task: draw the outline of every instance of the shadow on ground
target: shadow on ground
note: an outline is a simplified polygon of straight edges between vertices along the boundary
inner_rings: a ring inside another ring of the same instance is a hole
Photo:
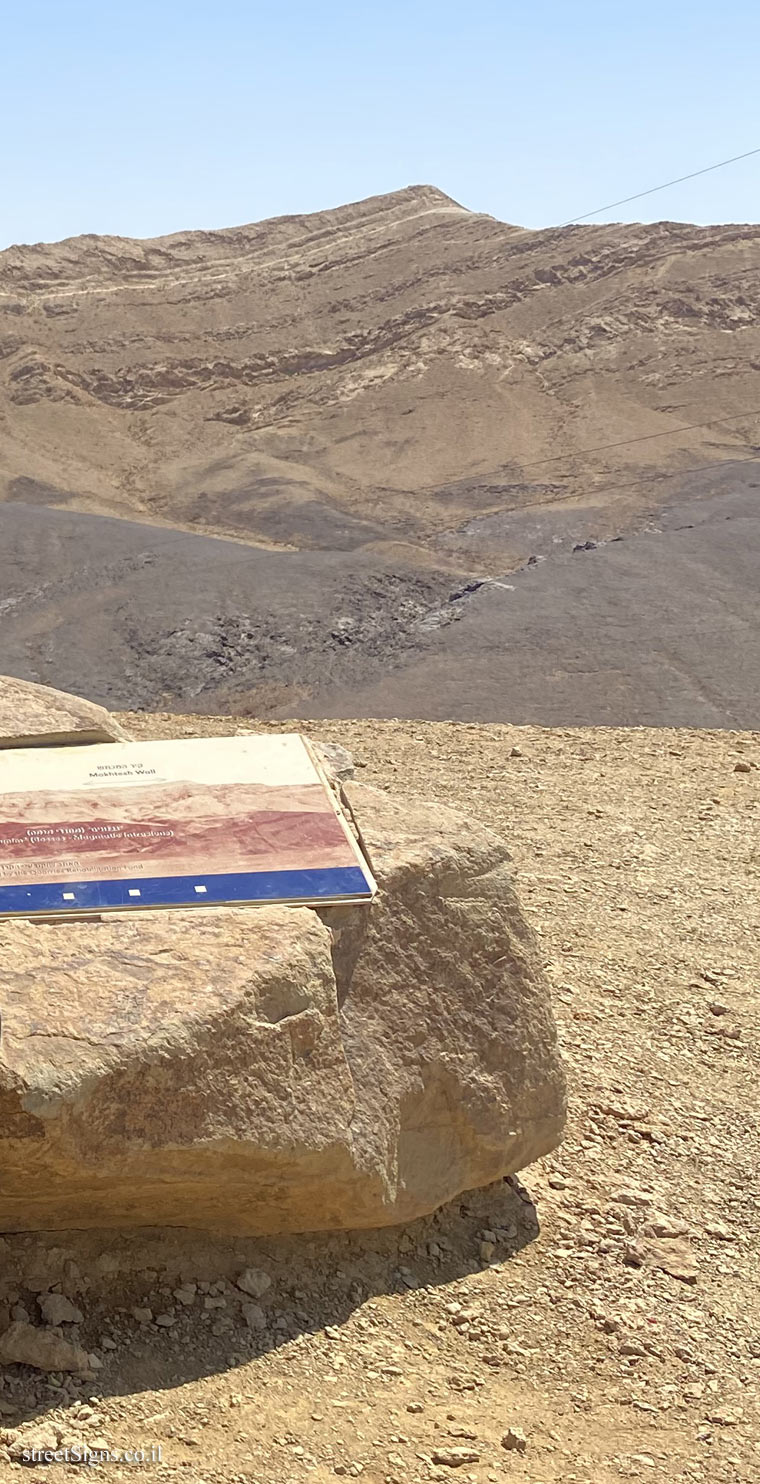
[[[440,1287],[487,1266],[482,1241],[494,1241],[490,1262],[507,1262],[539,1234],[537,1212],[527,1192],[514,1176],[487,1188],[461,1196],[433,1215],[405,1226],[363,1232],[254,1239],[215,1236],[186,1230],[149,1229],[132,1232],[75,1232],[10,1236],[1,1243],[0,1305],[23,1305],[32,1323],[41,1323],[38,1300],[52,1286],[67,1294],[85,1316],[80,1326],[62,1325],[62,1332],[99,1356],[103,1367],[87,1377],[44,1374],[17,1364],[0,1371],[0,1424],[11,1428],[83,1397],[116,1396],[174,1387],[236,1367],[292,1343],[299,1336],[342,1325],[361,1304],[382,1296]],[[265,1293],[252,1297],[240,1290],[235,1282],[244,1269],[256,1269],[272,1280]],[[265,1315],[265,1328],[250,1330],[243,1310],[256,1303]],[[188,1306],[176,1298],[175,1290],[194,1283],[199,1288]],[[134,1317],[134,1310],[151,1309],[152,1322]],[[163,1315],[174,1321],[164,1328],[153,1321]]]

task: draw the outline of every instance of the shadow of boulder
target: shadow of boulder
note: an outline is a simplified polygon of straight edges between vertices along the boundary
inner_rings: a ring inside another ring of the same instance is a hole
[[[412,1304],[423,1303],[429,1293],[491,1265],[507,1263],[539,1234],[536,1208],[518,1178],[511,1176],[487,1188],[465,1194],[429,1216],[402,1227],[348,1233],[258,1238],[222,1237],[185,1229],[74,1232],[11,1236],[0,1240],[0,1320],[25,1315],[35,1326],[42,1323],[41,1303],[50,1292],[64,1293],[82,1314],[81,1324],[62,1324],[60,1333],[89,1352],[95,1366],[89,1375],[46,1373],[13,1363],[0,1372],[0,1427],[14,1428],[87,1397],[108,1397],[176,1387],[241,1366],[291,1344],[301,1336],[341,1327],[360,1306],[385,1296],[409,1294]]]

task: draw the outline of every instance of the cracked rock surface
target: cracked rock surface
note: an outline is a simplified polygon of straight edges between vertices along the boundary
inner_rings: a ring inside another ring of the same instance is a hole
[[[400,803],[380,790],[352,782],[346,787],[382,889],[371,907],[194,909],[55,924],[14,920],[0,924],[2,1051],[0,1058],[0,1230],[169,1224],[248,1234],[378,1226],[426,1214],[463,1189],[486,1184],[550,1151],[560,1139],[564,1116],[564,1085],[547,991],[535,946],[511,887],[506,847],[496,835],[450,811]]]

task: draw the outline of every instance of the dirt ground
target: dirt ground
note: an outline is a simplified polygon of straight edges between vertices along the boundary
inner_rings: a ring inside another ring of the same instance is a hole
[[[36,1317],[36,1293],[56,1280],[81,1310],[80,1338],[99,1365],[84,1383],[10,1366],[0,1382],[1,1477],[16,1477],[23,1444],[161,1449],[161,1461],[102,1465],[104,1479],[192,1480],[194,1484],[324,1484],[338,1476],[388,1484],[457,1479],[472,1484],[602,1484],[623,1479],[753,1482],[760,1472],[760,1318],[758,1241],[758,1045],[760,734],[635,729],[626,731],[384,722],[318,722],[301,728],[352,748],[363,780],[450,803],[500,829],[511,845],[520,897],[543,947],[572,1088],[569,1126],[563,1147],[518,1178],[461,1198],[435,1216],[398,1231],[257,1242],[161,1232],[8,1239],[1,1247],[0,1298]],[[137,737],[234,732],[235,720],[141,716],[124,718]],[[246,1268],[261,1312],[251,1330],[241,1314],[251,1299],[236,1282]],[[46,1478],[75,1478],[76,1464],[52,1463]]]

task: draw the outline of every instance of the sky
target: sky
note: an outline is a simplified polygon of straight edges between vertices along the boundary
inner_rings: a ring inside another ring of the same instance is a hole
[[[141,237],[188,229],[230,226],[275,215],[315,211],[420,182],[434,184],[469,208],[532,228],[551,225],[760,145],[760,6],[756,0],[628,0],[458,0],[203,0],[0,0],[0,125],[5,142],[0,190],[0,247],[92,232]],[[593,218],[599,220],[757,221],[760,216],[760,155]]]

